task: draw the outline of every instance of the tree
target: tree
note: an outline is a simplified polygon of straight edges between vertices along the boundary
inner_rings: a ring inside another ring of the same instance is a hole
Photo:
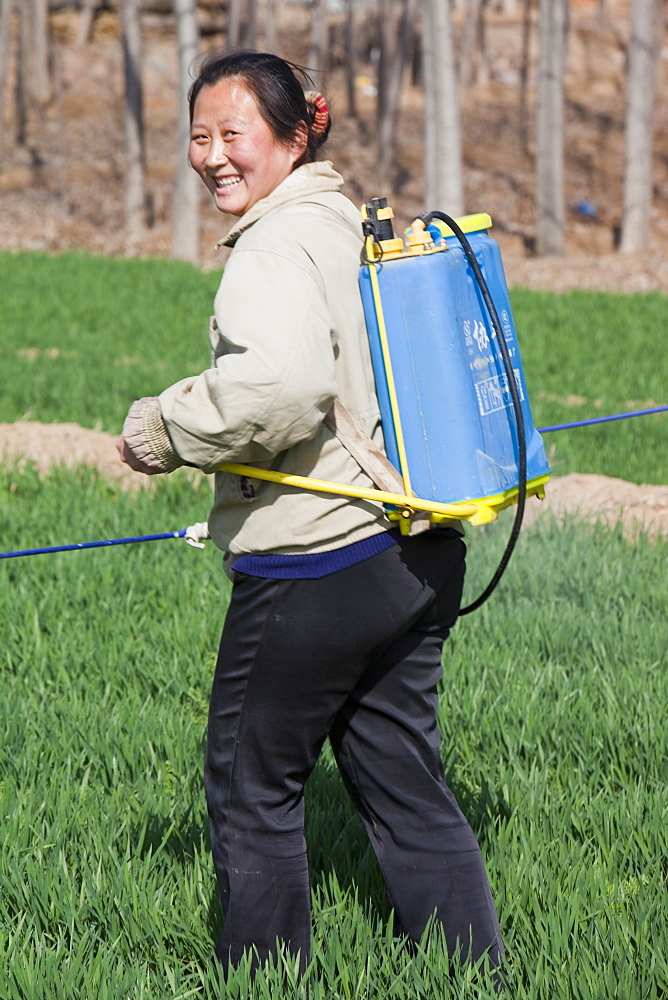
[[[4,92],[13,30],[13,10],[19,16],[19,29],[17,35],[18,51],[16,57],[15,86],[16,134],[19,144],[26,143],[29,109],[36,108],[41,116],[45,106],[53,96],[50,59],[50,35],[48,13],[48,0],[0,0],[0,93]]]
[[[13,0],[0,0],[0,95],[4,95],[7,82],[10,44],[11,42],[14,4]],[[0,112],[0,153],[4,145],[5,136],[4,131],[4,115]]]
[[[519,139],[523,152],[528,153],[528,93],[529,71],[531,56],[532,12],[533,0],[523,0],[522,34],[519,91],[519,107],[518,111]]]
[[[417,9],[417,0],[401,0],[401,20],[397,29],[396,19],[388,12],[387,7],[382,11],[381,36],[381,55],[379,63],[378,90],[378,142],[379,188],[384,190],[390,183],[390,170],[393,162],[400,93],[407,59],[412,29]]]
[[[630,34],[628,54],[628,81],[625,132],[625,162],[623,196],[623,213],[620,246],[620,251],[629,252],[640,250],[647,246],[650,233],[650,218],[652,195],[652,155],[654,110],[658,62],[660,47],[661,0],[632,0],[630,12]]]
[[[311,4],[312,14],[310,44],[308,62],[309,69],[316,75],[316,84],[319,89],[324,89],[324,79],[328,66],[328,36],[327,5],[326,0],[312,0]]]
[[[227,15],[228,19],[227,26],[227,48],[231,51],[236,49],[240,46],[241,32],[241,21],[244,4],[243,0],[228,0],[227,9]]]
[[[258,23],[258,15],[257,4],[258,0],[247,0],[248,15],[244,39],[244,46],[250,49],[255,49],[257,45]]]
[[[125,83],[124,121],[126,160],[124,200],[127,247],[127,253],[136,253],[138,243],[144,229],[145,215],[145,152],[143,134],[143,91],[141,75],[142,57],[142,43],[139,6],[141,0],[122,0],[121,12]]]
[[[50,100],[53,95],[50,60],[49,0],[32,0],[33,20],[33,65],[31,85],[32,94],[39,108],[42,109]]]
[[[462,148],[459,109],[459,98],[456,79],[451,13],[449,0],[423,0],[424,89],[425,95],[425,200],[427,208],[442,210],[451,215],[462,215],[464,203],[463,191]]]
[[[76,46],[80,47],[89,42],[92,34],[95,17],[99,9],[101,0],[81,0],[80,13],[75,42]]]
[[[277,45],[276,8],[276,0],[266,0],[265,21],[265,47],[268,52],[276,53]]]
[[[537,194],[537,250],[540,255],[562,255],[564,250],[565,208],[564,179],[564,79],[568,0],[539,0],[539,33],[540,43],[538,91],[536,174]]]
[[[227,9],[227,51],[237,50],[241,47],[255,49],[257,45],[258,29],[258,0],[228,0]]]
[[[473,77],[475,46],[477,38],[483,39],[483,10],[486,0],[471,0],[466,16],[460,48],[459,71],[459,83],[463,91],[470,85]]]
[[[356,88],[355,30],[355,0],[346,0],[345,39],[346,61],[346,78],[348,109],[348,115],[357,119]]]
[[[28,4],[17,7],[20,20],[18,36],[18,50],[16,64],[16,99],[15,103],[16,111],[16,131],[17,143],[22,146],[27,142],[27,132],[29,93],[30,59],[32,27],[31,22],[31,8]]]
[[[198,36],[196,0],[173,0],[176,17],[179,72],[177,146],[177,155],[172,242],[172,253],[175,258],[193,262],[197,260],[199,245],[199,202],[200,180],[188,164],[188,153],[190,138],[190,129],[187,101],[190,84],[190,72],[198,53]]]

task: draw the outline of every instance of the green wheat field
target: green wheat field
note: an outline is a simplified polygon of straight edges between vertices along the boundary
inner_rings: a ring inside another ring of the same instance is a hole
[[[203,552],[174,540],[0,561],[0,1000],[182,1000],[186,998],[466,1000],[494,996],[485,976],[465,967],[450,971],[443,942],[433,928],[414,949],[394,935],[380,875],[327,750],[307,786],[307,832],[312,879],[313,955],[305,981],[283,956],[251,981],[244,965],[225,979],[211,959],[221,919],[209,850],[202,773],[208,692],[230,588],[211,542]],[[447,776],[483,848],[503,930],[513,999],[539,1000],[660,1000],[668,995],[668,677],[668,543],[569,521],[538,523],[524,530],[503,581],[484,608],[460,620],[445,648],[440,717]],[[71,422],[116,433],[132,399],[153,392],[208,365],[206,324],[218,277],[169,261],[117,261],[78,255],[0,254],[0,353],[3,372],[0,423],[23,419]],[[665,403],[665,298],[659,295],[550,294],[513,289],[512,302],[537,427]],[[129,493],[90,470],[57,468],[41,480],[32,466],[1,466],[0,551],[175,531],[207,516],[211,485],[179,471],[152,489]],[[545,435],[554,473],[595,472],[639,482],[668,483],[667,414]],[[507,511],[494,526],[468,530],[469,566],[465,602],[473,600],[488,582],[507,538],[513,516]]]

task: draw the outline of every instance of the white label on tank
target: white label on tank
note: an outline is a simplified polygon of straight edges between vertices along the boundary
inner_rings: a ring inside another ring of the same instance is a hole
[[[481,353],[489,347],[489,337],[486,328],[483,323],[474,319],[473,336]]]
[[[510,318],[508,312],[504,309],[501,313],[501,317],[503,329],[504,334],[506,341],[513,339],[513,333],[512,326],[510,322]]]
[[[512,398],[509,388],[507,376],[503,373],[481,381],[475,385],[480,415],[485,416],[503,409],[512,406]],[[513,369],[520,400],[524,402],[524,397],[519,369]]]

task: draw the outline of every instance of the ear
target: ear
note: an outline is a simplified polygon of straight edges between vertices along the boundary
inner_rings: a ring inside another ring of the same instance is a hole
[[[295,163],[300,160],[306,150],[308,142],[308,130],[306,125],[304,122],[300,122],[295,132],[292,142],[292,146],[295,157]]]

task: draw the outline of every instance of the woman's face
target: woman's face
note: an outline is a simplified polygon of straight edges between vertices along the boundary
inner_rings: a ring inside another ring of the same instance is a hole
[[[203,86],[195,101],[188,160],[210,191],[219,210],[240,217],[258,201],[268,195],[290,174],[305,149],[306,134],[299,134],[290,146],[279,144],[260,113],[255,99],[239,79],[226,78],[216,84]]]

